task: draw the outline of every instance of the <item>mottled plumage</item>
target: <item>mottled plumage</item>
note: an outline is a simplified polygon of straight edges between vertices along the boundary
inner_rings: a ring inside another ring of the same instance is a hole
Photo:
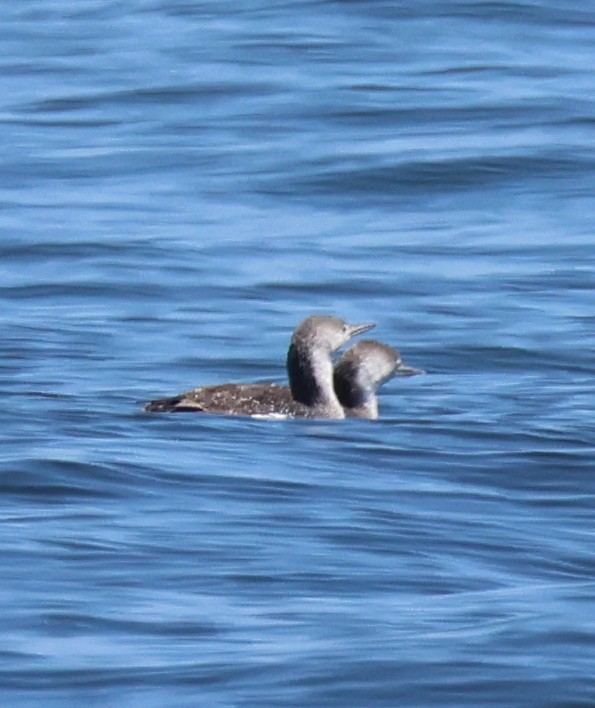
[[[333,366],[331,355],[353,336],[371,329],[374,325],[370,323],[352,325],[339,318],[331,316],[310,316],[301,323],[292,334],[287,357],[288,387],[271,384],[238,384],[232,383],[198,388],[173,397],[151,401],[145,406],[145,410],[151,412],[180,412],[187,411],[236,415],[266,415],[297,417],[344,418],[345,414],[333,388]]]

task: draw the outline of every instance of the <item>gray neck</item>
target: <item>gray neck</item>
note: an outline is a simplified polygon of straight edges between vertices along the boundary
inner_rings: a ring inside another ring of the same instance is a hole
[[[346,417],[352,417],[372,419],[378,418],[378,400],[376,394],[376,387],[366,380],[365,372],[357,367],[356,363],[352,361],[343,361],[336,368],[334,374],[334,386],[337,397],[344,409]]]
[[[292,342],[289,348],[287,359],[287,370],[292,397],[297,401],[308,407],[324,408],[331,417],[344,417],[344,413],[335,393],[333,385],[333,364],[329,353],[313,347],[307,347],[299,343]]]
[[[344,408],[346,417],[357,418],[361,418],[374,420],[378,418],[379,413],[377,396],[372,396],[361,404],[352,408]]]

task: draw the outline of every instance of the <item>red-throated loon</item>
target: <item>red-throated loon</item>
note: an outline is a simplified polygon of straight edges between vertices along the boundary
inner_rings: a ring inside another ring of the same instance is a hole
[[[392,347],[375,340],[361,340],[348,349],[334,366],[334,389],[347,417],[374,419],[378,418],[378,405],[377,390],[385,382],[395,376],[409,376],[424,373],[420,370],[404,364],[398,351]]]
[[[143,410],[151,412],[170,411],[189,411],[232,415],[304,417],[309,418],[345,418],[345,412],[334,391],[332,353],[354,336],[375,327],[373,323],[351,324],[335,316],[310,316],[300,323],[292,335],[287,356],[287,368],[289,388],[272,384],[223,384],[195,389],[171,398],[155,400],[148,403]]]

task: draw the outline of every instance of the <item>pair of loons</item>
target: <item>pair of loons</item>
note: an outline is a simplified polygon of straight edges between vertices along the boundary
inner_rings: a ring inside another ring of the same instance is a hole
[[[149,412],[187,412],[279,418],[318,418],[339,419],[349,417],[376,419],[378,415],[377,389],[386,381],[396,375],[415,375],[423,371],[404,365],[397,350],[376,340],[362,340],[347,350],[335,365],[331,355],[353,337],[374,328],[374,323],[351,324],[335,316],[310,316],[300,323],[293,333],[287,355],[288,387],[271,383],[231,383],[197,388],[173,397],[150,401],[143,409]]]

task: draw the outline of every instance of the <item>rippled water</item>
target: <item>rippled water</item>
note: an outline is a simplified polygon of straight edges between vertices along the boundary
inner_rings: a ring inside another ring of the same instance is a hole
[[[595,12],[589,2],[572,7],[544,0],[533,2],[215,2],[22,0],[4,5],[1,11],[0,338],[1,423],[0,696],[3,705],[226,706],[589,706],[595,704],[595,450],[593,388],[595,253]],[[313,311],[378,323],[374,336],[400,348],[407,363],[426,369],[426,376],[392,381],[381,390],[381,421],[266,421],[142,414],[142,402],[199,384],[266,379],[283,381],[285,349],[294,324]]]

